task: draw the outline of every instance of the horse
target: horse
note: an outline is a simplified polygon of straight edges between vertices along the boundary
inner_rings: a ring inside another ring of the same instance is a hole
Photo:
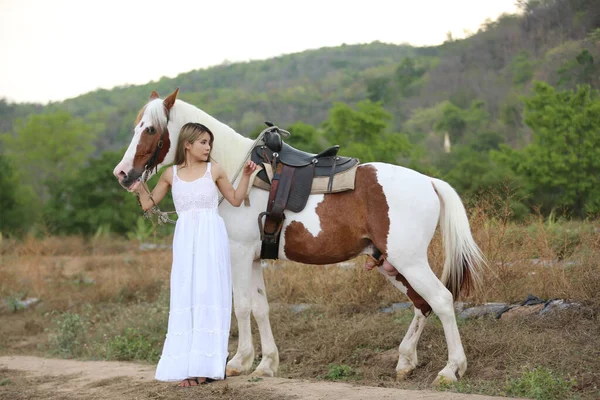
[[[311,194],[304,209],[296,213],[287,211],[281,232],[277,258],[306,264],[321,265],[343,262],[365,254],[365,268],[376,269],[413,303],[414,317],[398,349],[399,355],[396,371],[396,380],[404,379],[418,366],[417,345],[428,316],[433,311],[442,323],[448,350],[447,362],[433,382],[454,381],[463,376],[467,368],[467,361],[457,325],[453,303],[462,290],[466,291],[478,284],[485,260],[472,235],[465,207],[456,191],[446,182],[397,165],[376,162],[359,164],[356,170],[354,189],[337,193]],[[228,376],[247,374],[270,377],[278,372],[279,356],[269,319],[269,310],[261,260],[261,240],[256,217],[266,208],[269,192],[253,186],[248,193],[249,204],[236,208],[223,201],[219,206],[219,212],[226,224],[230,241],[234,312],[238,323],[239,339],[236,354],[227,362],[226,371]],[[123,188],[132,191],[137,188],[142,177],[147,178],[165,166],[173,163],[179,131],[186,122],[199,122],[208,127],[215,136],[211,157],[232,177],[248,157],[255,142],[195,106],[178,99],[179,88],[162,100],[155,90],[137,116],[131,142],[113,173]],[[442,234],[445,262],[440,280],[434,273],[428,262],[427,251],[439,222]],[[251,330],[251,315],[256,319],[263,356],[255,370],[251,371],[255,356]]]

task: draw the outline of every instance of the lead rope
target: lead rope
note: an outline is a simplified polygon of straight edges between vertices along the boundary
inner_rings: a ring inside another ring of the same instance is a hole
[[[167,211],[169,212],[161,211],[160,209],[156,204],[150,191],[146,183],[148,178],[149,171],[147,168],[143,173],[139,180],[140,180],[142,186],[147,193],[149,197],[153,204],[153,207],[143,212],[143,217],[149,220],[152,220],[153,215],[157,215],[157,220],[159,225],[163,225],[167,223],[173,224],[177,223],[167,215],[176,213],[176,211]],[[135,195],[139,205],[142,206],[140,200],[139,192],[136,191]]]

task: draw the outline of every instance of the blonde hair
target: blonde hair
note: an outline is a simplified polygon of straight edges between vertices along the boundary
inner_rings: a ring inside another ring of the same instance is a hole
[[[205,133],[208,133],[210,140],[209,138],[210,151],[208,159],[210,160],[214,141],[214,134],[204,125],[199,123],[190,123],[186,123],[181,129],[179,134],[174,163],[176,165],[186,165],[186,154],[185,143],[193,144],[201,136]]]

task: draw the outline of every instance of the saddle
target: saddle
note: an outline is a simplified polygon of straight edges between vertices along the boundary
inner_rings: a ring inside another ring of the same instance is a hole
[[[338,145],[326,149],[317,154],[308,153],[295,148],[284,142],[282,138],[282,133],[290,135],[271,123],[266,121],[268,128],[264,133],[264,144],[254,147],[251,153],[251,160],[264,167],[256,176],[261,180],[270,185],[269,199],[266,210],[259,215],[258,220],[262,243],[261,258],[266,259],[276,259],[278,254],[280,232],[285,218],[284,211],[289,210],[296,213],[303,210],[311,193],[314,177],[321,177],[328,179],[327,190],[322,193],[331,193],[335,176],[356,166],[359,162],[358,158],[343,157],[336,155],[339,149]],[[267,174],[267,170],[272,170],[272,178]]]

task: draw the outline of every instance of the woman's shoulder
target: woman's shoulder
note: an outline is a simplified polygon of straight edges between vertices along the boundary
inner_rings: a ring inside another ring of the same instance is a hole
[[[161,176],[161,178],[166,180],[170,183],[172,182],[174,173],[174,166],[172,165],[167,167],[166,167]]]
[[[214,161],[212,161],[208,164],[210,165],[211,173],[215,174],[215,176],[221,172],[222,170],[221,166],[216,162]]]

